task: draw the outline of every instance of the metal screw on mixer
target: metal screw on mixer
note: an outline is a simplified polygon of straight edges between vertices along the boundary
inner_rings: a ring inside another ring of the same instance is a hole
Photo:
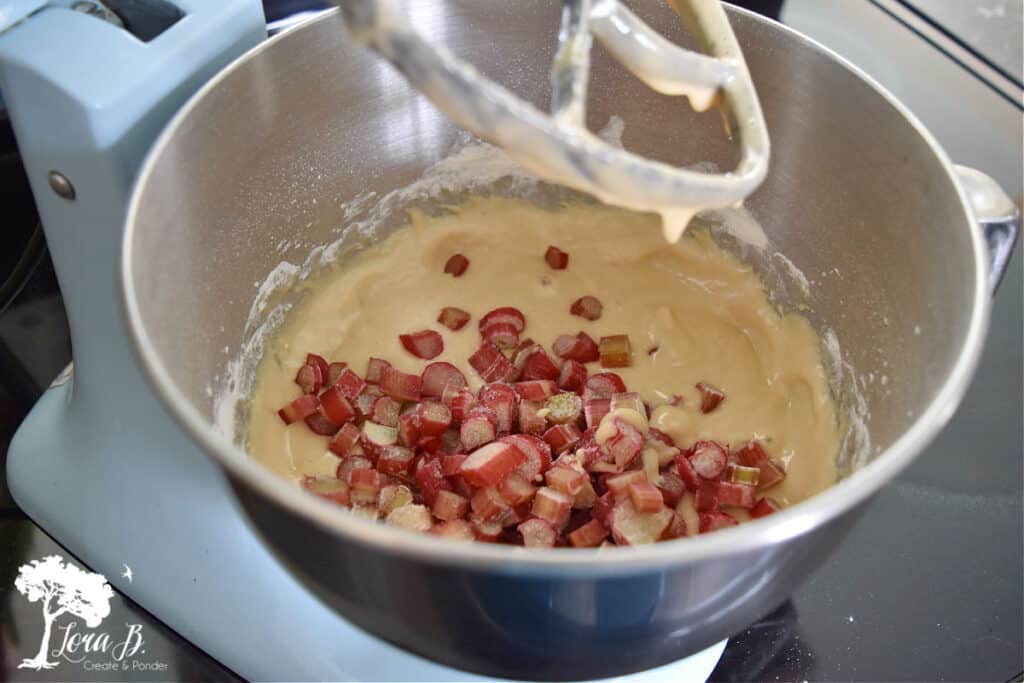
[[[76,196],[75,188],[68,178],[58,171],[49,171],[48,178],[51,189],[59,196],[69,200],[74,200]]]

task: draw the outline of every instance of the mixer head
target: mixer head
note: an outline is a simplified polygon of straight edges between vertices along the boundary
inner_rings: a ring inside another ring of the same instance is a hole
[[[430,44],[414,29],[399,8],[397,0],[337,0],[351,36],[369,45],[392,64],[439,109],[464,128],[505,150],[512,158],[542,178],[592,194],[610,204],[682,218],[679,233],[693,213],[706,208],[719,208],[737,204],[757,188],[767,173],[769,142],[761,109],[745,61],[719,0],[667,0],[687,22],[709,54],[685,50],[654,31],[617,0],[564,0],[558,48],[551,70],[552,98],[549,115],[491,81],[441,47]],[[688,97],[696,110],[722,104],[741,150],[740,161],[733,172],[709,174],[644,158],[606,142],[586,129],[584,122],[592,35],[596,37],[609,52],[649,87],[663,94]]]

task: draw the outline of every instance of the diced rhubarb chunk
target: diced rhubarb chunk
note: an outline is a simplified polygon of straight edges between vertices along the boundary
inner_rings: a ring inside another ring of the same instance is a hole
[[[375,422],[390,427],[397,427],[399,419],[399,414],[401,410],[401,403],[389,396],[385,395],[377,398],[374,402],[371,408],[370,419]]]
[[[685,517],[677,512],[673,512],[673,517],[669,525],[663,533],[661,540],[668,540],[685,537],[689,535],[688,530],[688,526]]]
[[[648,438],[651,439],[656,440],[669,447],[675,447],[675,442],[667,433],[653,427],[649,429]]]
[[[372,452],[386,446],[396,445],[398,441],[397,429],[378,424],[371,421],[365,421],[362,426],[361,443]]]
[[[586,384],[584,392],[584,399],[594,399],[601,398],[610,399],[614,394],[625,392],[626,388],[625,384],[618,374],[609,372],[602,372],[589,377]]]
[[[343,371],[347,368],[347,364],[343,362],[331,362],[328,367],[328,372],[324,384],[325,387],[333,386],[339,379]]]
[[[450,409],[442,403],[437,401],[426,401],[418,405],[417,412],[419,423],[419,431],[422,436],[440,436],[448,429],[452,421],[452,414]]]
[[[446,454],[465,454],[466,450],[462,443],[459,430],[450,428],[441,435],[441,453]]]
[[[728,455],[724,447],[713,441],[703,440],[695,443],[688,453],[691,464],[698,475],[704,479],[711,480],[719,478],[724,471],[728,460]]]
[[[570,308],[570,314],[592,321],[600,318],[603,310],[603,306],[599,299],[589,295],[586,295],[573,302]]]
[[[497,418],[496,426],[498,434],[507,434],[513,431],[516,422],[517,412],[518,395],[510,385],[503,383],[490,383],[480,388],[477,398],[480,405],[490,408]]]
[[[706,533],[729,527],[738,525],[738,521],[734,518],[726,513],[718,511],[702,512],[699,518],[700,519],[699,526],[700,533]]]
[[[449,521],[463,518],[469,510],[469,502],[459,494],[449,491],[439,491],[432,506],[433,515],[439,519]]]
[[[734,483],[725,481],[721,481],[716,483],[716,495],[719,505],[729,507],[738,507],[750,509],[754,506],[756,497],[756,488],[750,485]]]
[[[519,381],[540,380],[547,380],[554,381],[558,379],[560,375],[560,370],[554,363],[543,348],[538,345],[526,353],[522,361],[521,372],[519,376]]]
[[[701,485],[701,480],[688,457],[687,452],[683,452],[675,457],[675,462],[679,476],[689,491],[696,492]]]
[[[518,427],[520,432],[529,434],[542,435],[547,428],[547,419],[540,412],[542,405],[540,402],[521,400],[518,406]]]
[[[779,511],[782,507],[771,498],[764,497],[759,499],[750,511],[750,516],[753,518],[760,518]]]
[[[451,476],[458,475],[462,464],[469,455],[464,454],[441,455],[441,465],[444,476]]]
[[[611,456],[614,462],[620,469],[626,467],[637,457],[643,448],[645,441],[644,435],[630,423],[616,417],[614,421],[616,432],[604,443],[604,447]]]
[[[437,332],[433,330],[425,330],[417,332],[399,335],[399,339],[403,347],[410,353],[420,359],[430,360],[436,357],[442,353],[444,349],[444,344],[442,336]]]
[[[531,501],[537,489],[524,477],[517,472],[513,471],[497,486],[498,490],[501,496],[506,503],[512,506],[519,505]]]
[[[434,505],[439,490],[450,490],[451,486],[443,474],[441,464],[438,459],[421,461],[415,473],[415,479],[424,500],[429,507]]]
[[[545,473],[545,479],[548,486],[569,496],[573,497],[575,503],[575,497],[584,487],[589,482],[589,478],[585,473],[568,467],[560,466],[554,466]]]
[[[567,535],[567,539],[572,547],[598,547],[609,535],[608,529],[601,522],[596,519],[591,519],[590,521],[571,532]]]
[[[628,494],[638,512],[645,513],[656,512],[662,508],[664,504],[663,498],[660,490],[648,481],[644,481],[632,483],[628,488]]]
[[[336,476],[337,478],[350,484],[351,480],[352,472],[362,469],[372,469],[373,465],[371,461],[364,456],[353,454],[345,458],[341,461],[336,469]]]
[[[526,461],[527,457],[515,446],[509,443],[500,441],[486,444],[470,453],[469,457],[463,462],[460,472],[467,482],[475,486],[494,486],[498,484],[509,474]]]
[[[503,528],[500,522],[492,520],[486,520],[471,514],[469,520],[476,538],[480,541],[491,542],[497,542],[501,537],[503,533]]]
[[[500,441],[511,445],[518,449],[527,459],[517,468],[516,472],[531,482],[540,481],[541,475],[547,471],[551,466],[552,461],[550,448],[547,443],[537,436],[530,434],[516,434],[502,437]]]
[[[596,429],[605,415],[609,414],[611,398],[591,398],[584,400],[584,414],[587,427]]]
[[[632,500],[627,497],[616,504],[609,516],[612,535],[618,545],[636,545],[653,543],[659,540],[672,521],[674,514],[671,510],[663,507],[659,511],[646,513],[637,510]]]
[[[497,418],[493,410],[483,406],[476,406],[467,413],[461,424],[459,433],[462,445],[468,450],[472,450],[478,447],[493,441],[497,435]]]
[[[401,445],[410,448],[415,447],[420,439],[419,426],[419,415],[414,412],[400,415],[398,419],[397,429],[398,435],[398,440]]]
[[[379,358],[371,357],[368,361],[367,371],[365,376],[365,380],[367,383],[378,384],[381,380],[383,369],[386,367],[390,367],[390,363],[387,361]]]
[[[547,420],[555,424],[576,424],[582,416],[583,408],[583,402],[579,395],[569,392],[561,392],[545,400],[544,407],[548,410]]]
[[[582,363],[574,360],[564,360],[561,366],[560,373],[558,379],[558,385],[562,390],[578,394],[582,394],[585,387],[588,375],[586,368]]]
[[[459,252],[451,256],[446,262],[444,268],[444,273],[452,275],[454,277],[459,277],[464,274],[468,267],[470,262],[468,258]]]
[[[536,518],[531,518],[519,524],[517,528],[522,538],[524,547],[532,547],[549,548],[554,546],[558,535],[558,533],[551,524],[543,520]]]
[[[320,390],[323,380],[323,375],[321,370],[318,365],[306,363],[302,366],[297,373],[294,381],[300,388],[304,394],[315,394]]]
[[[323,416],[337,427],[351,420],[356,416],[356,410],[344,395],[340,386],[335,384],[324,391],[319,398],[319,411]]]
[[[476,406],[476,398],[472,393],[464,389],[455,389],[449,386],[445,391],[441,401],[451,409],[453,422],[457,424],[463,422],[470,410]]]
[[[711,412],[719,406],[725,398],[725,394],[719,389],[709,383],[699,382],[696,386],[701,396],[701,412],[706,414]]]
[[[350,505],[349,485],[345,482],[334,477],[321,475],[319,476],[308,476],[304,478],[303,483],[304,488],[320,497],[331,501],[346,507]]]
[[[610,410],[613,411],[620,409],[626,409],[634,411],[641,415],[646,415],[646,408],[641,396],[638,392],[620,392],[615,394],[611,397]]]
[[[436,525],[432,528],[431,532],[438,536],[449,540],[460,541],[474,541],[476,537],[471,523],[463,519],[453,519],[453,520]]]
[[[305,418],[305,421],[310,430],[317,434],[325,436],[333,436],[338,430],[341,427],[325,417],[320,411]],[[322,412],[322,405],[317,409]]]
[[[425,506],[421,505],[412,504],[400,507],[392,511],[386,518],[387,523],[407,530],[419,532],[429,532],[433,525],[433,520],[429,510]]]
[[[602,367],[609,368],[616,368],[627,367],[631,365],[632,357],[629,339],[627,335],[613,335],[611,336],[602,336],[599,342],[599,350],[601,363]]]
[[[500,307],[485,314],[478,323],[481,333],[490,325],[496,323],[507,323],[512,324],[515,328],[517,333],[522,333],[526,325],[525,316],[518,309],[511,307]]]
[[[549,487],[542,487],[536,492],[531,509],[531,514],[548,522],[557,528],[561,528],[568,520],[572,510],[573,499],[568,495]]]
[[[443,307],[436,321],[453,331],[457,331],[463,328],[471,318],[470,314],[462,309],[455,307]]]
[[[566,360],[574,360],[581,363],[587,363],[599,360],[600,354],[598,343],[581,330],[576,336],[565,335],[559,336],[553,344],[552,349],[556,356]]]
[[[442,398],[446,389],[450,386],[453,390],[466,388],[467,384],[466,379],[462,372],[452,364],[445,362],[435,362],[427,365],[421,376],[421,396],[432,398]]]
[[[663,499],[666,505],[674,508],[682,497],[686,490],[686,486],[672,465],[662,471],[658,487],[661,491]]]
[[[377,398],[385,394],[376,384],[367,384],[361,393],[355,399],[354,404],[358,415],[362,417],[369,417],[372,411],[373,404]]]
[[[589,476],[584,479],[584,485],[574,497],[573,508],[578,510],[585,509],[590,509],[595,503],[598,497]]]
[[[611,491],[607,491],[605,494],[597,498],[591,508],[591,516],[606,526],[611,523],[611,513],[617,501],[614,495]]]
[[[420,376],[402,372],[388,365],[382,370],[380,386],[383,391],[391,397],[404,402],[414,402],[419,401],[421,394],[421,383]]]
[[[578,427],[572,423],[567,425],[554,425],[545,432],[543,436],[544,441],[550,446],[553,453],[557,455],[572,449],[580,440],[582,435]]]
[[[771,487],[783,480],[785,476],[784,470],[769,457],[760,442],[755,440],[750,442],[734,453],[742,465],[750,467],[758,467],[760,471],[758,489],[763,490]]]
[[[695,494],[695,506],[698,512],[704,512],[717,510],[718,506],[718,501],[717,492],[718,494],[717,482],[707,481],[702,481]]]
[[[635,470],[608,477],[605,482],[608,491],[617,499],[623,499],[629,495],[629,487],[634,484],[648,481],[646,476],[641,470]]]
[[[353,504],[375,504],[380,490],[383,485],[383,479],[378,471],[373,469],[356,469],[351,472],[350,489],[350,496]]]
[[[760,477],[760,468],[756,467],[751,467],[730,462],[727,466],[723,476],[723,480],[734,483],[757,487]]]
[[[313,353],[308,353],[306,359],[305,364],[317,366],[320,371],[323,384],[322,386],[328,386],[327,380],[330,369],[328,362],[321,356]]]
[[[567,268],[569,260],[569,254],[563,251],[554,245],[550,245],[545,252],[545,260],[550,267],[555,270],[563,270]]]
[[[531,380],[516,382],[513,386],[514,389],[522,399],[533,401],[544,401],[558,393],[558,388],[554,381],[548,380]]]
[[[317,396],[310,394],[304,394],[278,411],[279,416],[285,424],[290,424],[302,420],[316,412],[319,404]]]
[[[485,342],[469,358],[469,363],[485,382],[496,382],[508,380],[514,372],[514,367],[495,345]]]
[[[513,349],[519,344],[519,334],[514,325],[510,323],[498,322],[494,322],[484,329],[481,334],[484,341],[492,344],[501,349]]]
[[[401,485],[390,484],[382,487],[378,495],[377,506],[382,515],[386,516],[396,509],[414,502],[414,495],[408,486]]]
[[[395,476],[403,477],[409,475],[415,458],[414,452],[411,449],[395,445],[382,447],[378,452],[377,469],[383,473]]]
[[[509,507],[498,491],[494,486],[485,486],[477,490],[470,501],[470,505],[474,514],[481,519],[488,520],[494,519],[506,511]]]
[[[348,456],[358,441],[361,433],[359,428],[351,422],[344,424],[329,443],[328,447],[330,451],[343,458]]]

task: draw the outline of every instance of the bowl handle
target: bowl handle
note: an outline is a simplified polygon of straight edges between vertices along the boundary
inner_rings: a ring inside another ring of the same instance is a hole
[[[996,181],[989,176],[972,168],[960,165],[953,165],[957,178],[967,197],[970,206],[984,234],[989,251],[990,283],[992,293],[996,291],[1002,279],[1013,251],[1020,227],[1020,211]]]

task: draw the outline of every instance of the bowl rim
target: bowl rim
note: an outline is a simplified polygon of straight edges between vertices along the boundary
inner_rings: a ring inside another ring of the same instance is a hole
[[[143,324],[137,292],[133,283],[133,247],[140,212],[155,165],[200,101],[255,56],[325,21],[341,21],[337,9],[328,10],[261,43],[224,68],[195,93],[166,126],[146,156],[134,186],[125,221],[118,278],[124,323],[145,375],[160,401],[190,437],[234,479],[267,501],[336,535],[380,552],[429,563],[520,575],[548,575],[558,571],[591,576],[612,576],[743,554],[792,539],[822,526],[867,499],[892,480],[931,442],[953,415],[968,386],[981,355],[990,312],[987,249],[968,200],[944,151],[923,124],[895,97],[862,70],[827,47],[793,29],[731,5],[729,11],[764,24],[838,62],[896,109],[929,147],[957,192],[969,232],[975,269],[970,320],[959,355],[929,405],[894,443],[864,466],[827,489],[776,514],[680,542],[597,549],[557,548],[539,550],[485,543],[458,543],[358,518],[342,508],[310,494],[261,465],[215,427],[187,399],[171,377]]]

